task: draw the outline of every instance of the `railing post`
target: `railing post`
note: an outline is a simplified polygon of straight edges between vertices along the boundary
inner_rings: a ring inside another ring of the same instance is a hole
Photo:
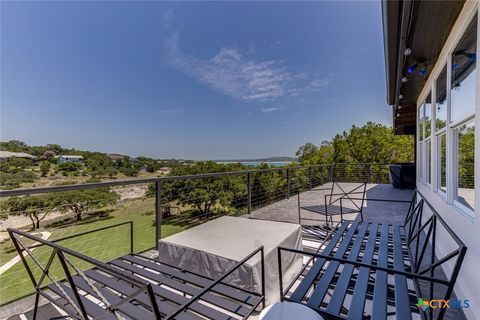
[[[287,199],[291,198],[290,197],[290,169],[286,169],[287,183]]]
[[[130,253],[133,253],[134,249],[133,234],[134,236],[133,231],[134,233],[133,228],[133,221],[131,221],[129,222],[130,226]]]
[[[309,190],[312,190],[312,167],[308,167],[309,183]]]
[[[248,172],[247,176],[248,192],[248,214],[251,214],[252,208],[252,181],[251,172]]]
[[[158,251],[159,247],[159,242],[161,238],[161,226],[162,222],[161,201],[161,183],[162,182],[159,181],[155,182],[155,218],[156,216],[155,224],[156,229],[155,231],[156,237],[156,241],[155,248],[156,246]]]
[[[298,189],[297,198],[298,214],[298,224],[301,225],[301,214],[300,197],[300,182],[298,182]]]

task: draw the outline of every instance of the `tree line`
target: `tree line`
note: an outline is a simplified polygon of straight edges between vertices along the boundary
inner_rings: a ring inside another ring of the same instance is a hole
[[[358,164],[366,163],[379,165],[402,162],[412,162],[414,157],[414,137],[393,135],[393,128],[370,122],[361,127],[353,126],[348,130],[336,135],[331,141],[324,141],[319,144],[307,143],[299,147],[297,153],[301,165],[344,164],[347,169],[358,170]],[[247,205],[248,189],[247,174],[191,179],[182,179],[166,180],[161,182],[161,204],[164,216],[168,217],[171,213],[169,208],[176,205],[187,206],[191,208],[190,212],[195,215],[207,215],[217,211],[235,212],[245,210]],[[77,220],[81,219],[83,214],[95,208],[116,204],[117,195],[107,188],[102,188],[51,194],[10,198],[4,204],[5,209],[4,214],[25,215],[31,219],[33,228],[38,228],[39,224],[50,211],[73,212]],[[261,206],[278,200],[285,197],[288,188],[294,189],[307,186],[313,174],[307,170],[290,170],[288,180],[291,184],[287,186],[286,170],[280,170],[251,174],[252,206]],[[172,176],[192,175],[219,172],[227,172],[251,169],[238,163],[221,164],[211,161],[174,166],[170,172]],[[321,182],[328,178],[328,167],[325,167],[313,171],[314,178]],[[153,197],[156,191],[154,183],[148,189],[146,196]],[[258,169],[266,169],[269,165],[263,164]],[[349,179],[357,177],[350,174]],[[92,157],[90,161],[95,161],[96,157]],[[297,162],[291,166],[299,166]]]

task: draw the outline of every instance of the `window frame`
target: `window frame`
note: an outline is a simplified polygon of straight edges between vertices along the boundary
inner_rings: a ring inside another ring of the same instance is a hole
[[[431,106],[432,124],[430,136],[431,167],[431,184],[427,183],[425,172],[428,168],[427,163],[425,136],[425,126],[423,123],[422,140],[418,133],[421,124],[417,124],[417,135],[418,159],[417,180],[427,186],[445,202],[458,210],[458,212],[472,221],[476,217],[475,210],[478,206],[478,191],[474,192],[475,206],[473,210],[469,208],[457,200],[458,190],[458,153],[455,132],[461,126],[472,121],[474,125],[478,124],[480,115],[476,116],[477,106],[471,111],[452,121],[452,60],[453,54],[472,23],[477,19],[477,55],[479,54],[480,28],[480,10],[477,5],[469,14],[458,33],[447,50],[445,56],[435,62],[435,70],[434,78],[426,83],[417,102],[417,119],[420,119],[420,112],[431,94]],[[436,124],[437,98],[437,85],[446,66],[446,95],[444,104],[446,109],[446,123],[444,127],[437,130]],[[445,134],[445,187],[442,191],[442,164],[441,157],[442,151],[441,140]],[[476,75],[475,86],[479,88],[480,76],[480,65],[477,60],[475,68]],[[475,104],[480,105],[480,92],[476,93]],[[478,170],[474,168],[474,182],[478,181]],[[475,158],[475,167],[480,155],[476,149]],[[479,137],[477,125],[475,126],[475,139]]]

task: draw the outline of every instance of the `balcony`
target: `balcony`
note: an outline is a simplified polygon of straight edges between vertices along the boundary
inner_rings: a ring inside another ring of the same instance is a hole
[[[37,304],[37,318],[66,317],[113,317],[129,319],[151,318],[155,319],[257,319],[262,306],[281,300],[293,300],[292,295],[322,256],[330,257],[344,269],[348,266],[359,270],[367,265],[343,258],[341,239],[348,239],[348,229],[353,242],[374,226],[401,226],[410,219],[410,229],[400,233],[403,242],[418,233],[415,260],[431,256],[433,262],[444,263],[431,246],[429,225],[421,226],[422,213],[413,206],[424,201],[418,196],[412,204],[413,190],[395,188],[389,184],[388,165],[349,164],[301,167],[293,167],[138,180],[117,181],[79,185],[3,191],[1,197],[12,197],[87,189],[110,188],[116,192],[130,186],[143,186],[147,195],[138,199],[124,198],[114,213],[97,212],[83,222],[52,220],[36,234],[13,231],[9,234],[17,239],[16,248],[24,253],[25,259],[16,258],[13,249],[5,257],[11,260],[9,268],[2,271],[2,299],[1,314],[13,319],[32,318]],[[397,314],[396,287],[389,281],[400,276],[408,278],[407,296],[412,300],[415,291],[432,290],[430,296],[443,296],[446,288],[417,280],[416,263],[406,264],[406,271],[380,269],[381,252],[373,255],[374,265],[361,316],[370,316],[378,303],[373,301],[376,272],[386,272],[386,288],[383,306],[390,316]],[[428,319],[439,315],[421,310],[413,301],[407,301],[412,319],[423,317]],[[325,311],[329,302],[322,302],[316,310],[325,318],[345,318],[349,309],[343,309],[335,316]],[[385,245],[385,269],[394,258],[393,237]],[[291,268],[280,257],[277,264],[277,246],[293,250],[288,262]],[[459,309],[448,309],[444,319],[458,319],[464,316]],[[447,283],[440,267],[434,265],[443,285]],[[436,227],[443,221],[434,214],[430,219]],[[37,284],[38,300],[26,269]],[[355,291],[350,289],[342,299],[347,303]],[[243,281],[242,271],[253,276],[249,283]],[[299,303],[314,301],[309,292]],[[316,275],[319,282],[329,270],[325,269]],[[402,250],[406,258],[411,249],[406,244]],[[382,246],[379,234],[374,250]],[[368,245],[365,241],[358,249],[363,252]],[[46,241],[40,237],[48,233],[53,234]],[[355,245],[348,244],[344,250],[351,251]],[[332,282],[328,288],[332,291],[337,284]],[[300,243],[294,242],[298,231]],[[464,251],[455,254],[463,258]],[[29,266],[23,269],[22,261]],[[212,192],[220,196],[212,198]]]

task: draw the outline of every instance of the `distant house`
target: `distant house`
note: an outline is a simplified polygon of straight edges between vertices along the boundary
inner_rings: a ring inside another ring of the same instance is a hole
[[[76,162],[76,163],[80,162],[84,159],[82,156],[78,155],[59,155],[57,159],[57,162],[60,164],[70,162]]]
[[[107,154],[106,156],[111,162],[115,163],[124,159],[125,157],[125,156],[118,154]]]
[[[37,157],[23,152],[16,152],[4,151],[0,151],[0,161],[7,161],[12,158],[20,158],[27,159],[32,161],[36,161],[37,159]]]
[[[171,168],[169,167],[162,167],[158,169],[157,172],[158,173],[164,174],[165,175],[170,174],[171,170]]]

